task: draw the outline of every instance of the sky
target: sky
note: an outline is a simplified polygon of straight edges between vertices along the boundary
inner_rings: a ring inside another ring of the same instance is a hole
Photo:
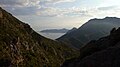
[[[13,14],[15,16],[22,21],[29,24],[33,29],[37,31],[47,29],[54,29],[65,28],[70,29],[74,27],[79,27],[90,19],[95,18],[113,17],[120,17],[120,0],[0,0],[0,7],[1,7]]]

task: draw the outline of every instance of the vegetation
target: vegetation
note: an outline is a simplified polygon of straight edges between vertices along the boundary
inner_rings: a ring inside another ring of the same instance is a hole
[[[15,66],[20,67],[58,67],[67,59],[69,59],[77,55],[77,51],[70,48],[64,44],[60,43],[61,42],[51,40],[44,37],[35,32],[28,24],[24,23],[12,16],[12,15],[1,8],[0,9],[0,67],[10,67],[8,66],[17,67]]]

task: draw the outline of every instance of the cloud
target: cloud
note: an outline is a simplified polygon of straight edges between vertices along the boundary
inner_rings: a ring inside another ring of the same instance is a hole
[[[0,0],[0,6],[4,7],[5,9],[12,13],[16,15],[33,15],[31,14],[35,15],[36,13],[36,15],[49,16],[58,16],[57,12],[58,13],[60,14],[58,15],[62,15],[63,13],[64,11],[60,9],[52,7],[46,7],[45,3],[46,4],[51,4],[52,5],[58,3],[69,2],[73,2],[76,0]],[[60,13],[61,11],[62,13]]]
[[[40,2],[39,0],[0,0],[0,2],[1,6],[6,7],[12,6],[11,7],[13,6],[20,7],[35,6],[38,6]]]
[[[0,0],[0,5],[10,12],[14,14],[15,15],[24,15],[22,16],[27,15],[37,15],[43,17],[62,17],[67,16],[74,17],[78,16],[76,17],[92,17],[96,16],[94,17],[105,14],[106,16],[106,14],[109,15],[111,13],[115,13],[115,10],[119,11],[118,10],[117,6],[109,6],[101,7],[93,8],[93,7],[89,9],[90,8],[83,8],[74,6],[67,8],[62,7],[64,8],[62,8],[56,7],[54,4],[66,2],[73,2],[77,0]],[[49,4],[49,6],[46,6],[46,4]]]
[[[7,10],[8,11],[15,15],[35,15],[37,10],[41,8],[41,5],[39,4],[40,2],[40,0],[0,0],[0,6]]]
[[[92,16],[87,13],[89,12],[83,9],[73,7],[69,8],[59,8],[47,7],[43,7],[45,8],[41,8],[38,12],[37,10],[37,15],[49,17],[54,17],[67,16],[72,16],[70,17],[77,16],[87,16],[85,17],[90,16]]]
[[[40,1],[46,4],[55,4],[65,2],[74,2],[76,0],[42,0],[44,1]]]
[[[29,15],[35,15],[36,13],[37,8],[35,7],[23,7],[15,8],[14,10],[14,8],[10,10],[9,8],[9,7],[5,9],[7,9],[12,13],[17,16],[21,16],[24,15],[22,16]]]
[[[120,16],[119,10],[120,12],[120,8],[117,6],[106,6],[102,7],[97,7],[89,9],[87,9],[88,13],[88,14],[92,15],[92,18],[102,18],[107,16],[114,17],[120,17],[119,14]]]
[[[51,7],[43,7],[45,8],[42,7],[41,9],[36,12],[36,14],[42,16],[47,16],[45,17],[49,16],[47,17],[52,17],[56,16],[61,12],[60,9]]]
[[[18,6],[22,6],[27,4],[27,0],[0,0],[0,4],[3,6],[14,6],[14,5]]]
[[[112,10],[118,7],[116,6],[107,6],[105,7],[99,7],[98,10]]]

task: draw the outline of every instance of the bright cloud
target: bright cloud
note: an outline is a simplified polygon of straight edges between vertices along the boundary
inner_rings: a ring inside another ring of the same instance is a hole
[[[42,9],[38,11],[37,14],[37,15],[44,16],[53,17],[66,16],[91,16],[89,15],[87,10],[73,7],[71,8],[62,8],[64,9],[50,7],[43,7],[45,8],[40,8]]]
[[[0,0],[0,5],[4,7],[11,7],[9,6],[13,7],[11,6],[17,7],[21,7],[34,6],[39,6],[40,0]]]
[[[65,2],[74,2],[76,0],[41,0],[41,2],[43,2],[47,4],[55,4]]]

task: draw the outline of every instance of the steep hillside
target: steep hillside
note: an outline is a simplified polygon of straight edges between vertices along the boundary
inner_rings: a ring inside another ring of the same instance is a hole
[[[0,67],[59,67],[61,65],[63,61],[72,57],[76,55],[75,50],[73,50],[65,45],[57,41],[55,41],[45,38],[34,31],[28,24],[24,23],[12,16],[12,15],[1,8],[0,9]]]
[[[90,20],[86,23],[81,26],[81,27],[74,31],[70,33],[68,33],[57,39],[57,40],[67,43],[71,44],[70,43],[72,44],[70,46],[77,48],[79,48],[83,45],[87,43],[92,40],[96,40],[104,36],[108,35],[110,30],[115,27],[118,28],[120,25],[120,18],[112,17],[107,17],[103,19],[92,19]]]
[[[64,63],[62,67],[74,67],[72,66],[79,67],[120,67],[120,63],[119,65],[120,61],[120,28],[117,29],[117,31],[114,27],[111,31],[110,35],[99,39],[100,40],[95,40],[90,42],[84,46],[80,49],[80,56],[77,58],[69,60]]]

